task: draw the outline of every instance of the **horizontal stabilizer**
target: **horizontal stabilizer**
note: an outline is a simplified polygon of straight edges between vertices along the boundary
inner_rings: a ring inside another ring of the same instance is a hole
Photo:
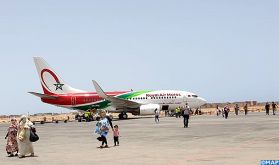
[[[33,92],[27,92],[41,98],[52,99],[56,99],[59,97],[55,96],[44,94]]]

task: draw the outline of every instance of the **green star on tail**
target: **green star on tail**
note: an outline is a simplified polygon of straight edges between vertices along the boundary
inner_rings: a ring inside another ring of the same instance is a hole
[[[62,87],[64,84],[61,84],[60,82],[56,82],[58,83],[52,85],[56,86],[56,90],[55,88],[56,91],[59,89],[63,90]]]

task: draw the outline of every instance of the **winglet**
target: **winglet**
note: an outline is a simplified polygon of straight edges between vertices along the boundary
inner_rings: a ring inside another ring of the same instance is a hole
[[[94,86],[97,93],[100,97],[104,98],[104,99],[108,97],[109,96],[105,94],[105,93],[99,85],[95,80],[92,80]]]

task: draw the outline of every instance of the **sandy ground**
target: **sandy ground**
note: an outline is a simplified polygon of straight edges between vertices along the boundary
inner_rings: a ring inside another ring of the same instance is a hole
[[[69,119],[69,121],[73,121],[74,119],[74,114],[73,116],[70,112],[69,114],[53,115],[55,116],[49,115],[33,116],[31,116],[29,117],[31,121],[37,122],[46,120],[47,122],[51,122],[56,120],[63,121]],[[0,124],[8,123],[10,122],[10,118],[6,117],[2,117],[1,119],[0,117]],[[16,117],[17,120],[19,120],[19,117]]]
[[[69,118],[71,120],[69,121],[74,121],[74,115],[70,113],[66,114],[63,114],[51,116],[51,115],[34,116],[30,116],[31,121],[35,121],[37,122],[45,120],[43,119],[45,118],[47,122],[51,122],[55,120],[63,121]],[[216,115],[216,108],[203,108],[202,111],[204,114],[205,115]],[[263,106],[251,106],[253,107],[249,107],[249,111],[252,112],[262,112],[264,111]],[[1,118],[0,116],[0,124],[7,123],[9,123],[10,119],[6,117],[7,118]],[[118,114],[113,114],[114,118],[118,118]],[[234,108],[232,106],[231,108],[231,112],[234,112]],[[134,117],[133,115],[129,113],[128,116],[130,117]],[[240,112],[243,112],[243,107],[241,107],[240,110]],[[161,112],[161,116],[164,116],[164,112]],[[18,117],[17,119],[19,119]]]
[[[35,153],[36,157],[29,157],[22,159],[6,157],[5,146],[6,142],[4,138],[8,124],[4,124],[0,125],[0,143],[1,150],[0,155],[1,165],[19,165],[23,164],[30,165],[36,164],[45,165],[63,164],[72,165],[77,164],[90,165],[94,164],[103,165],[113,164],[130,165],[159,165],[212,164],[259,164],[261,159],[279,159],[279,135],[278,131],[279,127],[279,115],[275,116],[271,115],[267,116],[263,113],[254,112],[245,116],[241,113],[239,116],[231,115],[226,119],[212,115],[193,116],[190,120],[190,128],[183,128],[182,122],[182,118],[167,117],[161,118],[159,124],[155,124],[153,117],[116,121],[113,123],[119,125],[121,133],[120,142],[120,146],[114,147],[111,134],[108,136],[110,148],[104,149],[96,148],[101,144],[96,140],[97,135],[93,133],[95,126],[95,122],[83,123],[74,122],[66,123],[52,123],[41,125],[36,125],[40,139],[38,142],[34,143]]]

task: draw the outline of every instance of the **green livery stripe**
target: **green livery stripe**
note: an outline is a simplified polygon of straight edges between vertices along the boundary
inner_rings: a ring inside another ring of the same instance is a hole
[[[89,109],[103,109],[109,107],[110,105],[109,106],[110,101],[104,100],[106,101],[102,101],[98,103],[87,105],[82,106],[74,107],[74,109],[83,110],[85,111]],[[117,96],[118,98],[127,99],[128,99],[139,96],[140,95],[150,92],[153,92],[150,90],[144,90],[140,91],[132,92],[122,94]]]
[[[139,91],[127,93],[117,96],[118,98],[127,99],[128,99],[139,96],[140,95],[150,92],[153,92],[150,90],[141,90],[143,91]]]
[[[82,106],[74,107],[74,109],[83,110],[85,111],[89,109],[103,109],[109,107],[109,103],[111,102],[106,100],[98,103],[87,105]]]

